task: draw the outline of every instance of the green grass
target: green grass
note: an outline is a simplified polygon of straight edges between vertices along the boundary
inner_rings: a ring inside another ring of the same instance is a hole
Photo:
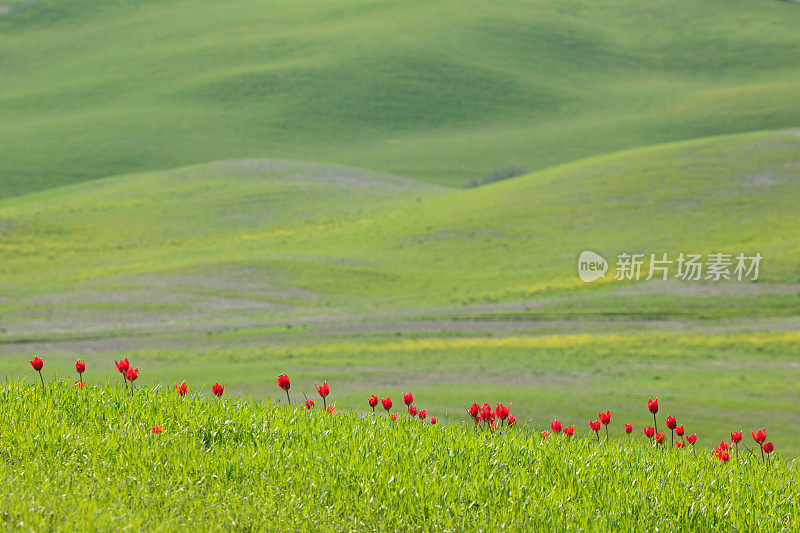
[[[294,400],[315,396],[314,384],[327,380],[332,390],[331,402],[344,409],[363,409],[370,394],[389,395],[398,403],[403,392],[413,391],[419,405],[454,420],[466,420],[465,406],[479,400],[512,402],[517,418],[543,428],[554,418],[584,426],[589,416],[610,408],[618,422],[632,422],[639,429],[652,421],[643,402],[649,395],[660,399],[664,415],[672,413],[705,443],[718,440],[733,430],[766,427],[784,455],[800,457],[800,440],[797,433],[800,371],[798,367],[800,336],[797,332],[728,333],[608,333],[609,326],[603,332],[591,334],[521,334],[514,336],[391,338],[339,339],[311,342],[293,337],[283,346],[269,346],[276,342],[275,332],[265,332],[253,339],[245,335],[219,338],[186,336],[166,345],[153,338],[141,349],[120,350],[135,339],[117,338],[106,349],[78,352],[87,365],[86,377],[91,385],[121,379],[112,361],[127,356],[141,371],[138,384],[170,387],[185,380],[191,391],[207,393],[215,381],[227,384],[227,395],[280,400],[283,396],[274,379],[284,372],[292,378]],[[46,379],[72,377],[76,354],[68,342],[51,342],[60,348],[44,354]],[[0,374],[32,378],[26,346],[18,346],[19,355],[0,358]]]
[[[74,391],[69,383],[50,383],[43,394],[35,383],[7,381],[0,387],[1,477],[8,490],[0,491],[0,505],[5,528],[118,531],[126,528],[156,530],[187,529],[344,531],[349,530],[592,530],[627,529],[758,530],[796,529],[800,524],[800,471],[797,464],[783,461],[778,450],[769,468],[743,453],[739,463],[720,464],[700,442],[697,450],[652,449],[638,432],[628,439],[594,443],[581,425],[572,443],[559,438],[542,439],[528,428],[518,427],[493,435],[443,421],[436,426],[353,411],[330,414],[272,403],[193,396],[181,399],[173,392],[139,388],[131,398],[120,384]],[[163,434],[152,434],[150,427],[163,424]],[[611,420],[615,437],[622,423]]]
[[[537,169],[621,149],[719,134],[796,126],[799,122],[800,72],[796,59],[800,8],[792,2],[743,0],[669,3],[572,0],[560,3],[515,0],[498,5],[473,0],[304,2],[235,0],[223,4],[162,1],[39,0],[13,4],[0,18],[0,79],[0,144],[5,148],[0,168],[0,198],[88,179],[224,159],[273,157],[343,163],[451,185],[464,185],[510,163]]]

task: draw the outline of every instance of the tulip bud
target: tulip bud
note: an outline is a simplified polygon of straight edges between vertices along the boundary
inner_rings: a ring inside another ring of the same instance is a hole
[[[659,408],[658,407],[658,402],[656,398],[655,400],[649,397],[648,404],[648,409],[653,415],[657,414]]]
[[[35,356],[33,360],[29,361],[31,365],[35,371],[39,372],[42,370],[43,366],[43,361],[40,357],[36,356]]]

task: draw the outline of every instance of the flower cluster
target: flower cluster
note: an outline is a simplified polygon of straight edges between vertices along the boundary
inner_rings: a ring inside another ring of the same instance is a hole
[[[493,433],[498,429],[498,420],[500,429],[505,425],[513,428],[516,424],[516,417],[510,413],[511,404],[505,405],[498,403],[493,410],[490,403],[484,402],[480,407],[476,402],[467,410],[474,422],[476,428],[484,428]]]
[[[493,407],[488,401],[480,405],[476,401],[467,410],[477,430],[488,430],[492,434],[503,428],[514,428],[518,422],[511,412],[511,404],[498,403]],[[670,446],[682,449],[689,445],[694,452],[698,438],[696,434],[688,434],[672,413],[663,420],[666,428],[670,430]],[[731,459],[731,449],[738,463],[740,445],[752,453],[743,442],[742,431],[735,430],[730,432],[730,443],[723,440],[712,451],[719,462],[726,463]],[[657,399],[648,398],[647,408],[653,417],[653,425],[643,427],[643,435],[651,441],[654,448],[666,443],[666,435],[658,430],[658,419],[659,405]],[[127,357],[114,362],[125,386],[133,396],[134,382],[139,378],[139,367],[133,368]],[[594,440],[600,442],[600,430],[605,428],[606,441],[610,439],[609,428],[612,419],[611,410],[597,412],[597,420],[589,419],[589,428]],[[751,431],[753,441],[760,449],[762,462],[768,463],[775,448],[773,441],[767,442],[766,428]],[[550,421],[550,430],[540,431],[541,439],[563,434],[568,441],[575,435],[575,425],[564,425],[559,419]],[[403,393],[403,400],[409,417],[423,421],[428,420],[428,410],[414,405],[414,396],[411,392]],[[368,397],[368,404],[374,413],[379,402],[391,420],[397,420],[397,414],[391,412],[393,405],[391,397],[380,398],[373,394]],[[335,405],[328,405],[327,400],[331,390],[326,380],[321,385],[313,384],[322,401],[324,412],[331,414],[336,410]],[[75,382],[75,390],[86,388],[86,382],[82,379],[88,365],[79,358],[74,367],[79,379]],[[44,390],[45,384],[43,376],[44,360],[38,355],[28,362],[39,375]],[[289,392],[291,385],[289,377],[284,373],[277,377],[277,384],[286,394],[287,402],[291,403]],[[216,398],[222,398],[226,385],[215,382],[210,390]],[[188,392],[188,385],[184,381],[179,385],[175,383],[174,389],[182,399]],[[312,411],[316,404],[315,399],[306,398],[303,404],[306,410]],[[630,436],[633,431],[633,424],[625,422],[623,427],[626,435]],[[151,427],[155,434],[163,432],[163,425]],[[430,425],[437,425],[437,417],[430,417]]]

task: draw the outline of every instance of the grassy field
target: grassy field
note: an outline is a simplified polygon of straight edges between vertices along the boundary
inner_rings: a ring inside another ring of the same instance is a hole
[[[36,530],[520,530],[652,530],[735,531],[800,529],[800,232],[800,3],[768,0],[642,1],[448,0],[232,0],[222,3],[175,0],[0,0],[0,457],[0,528]],[[762,256],[758,280],[681,281],[674,261],[667,280],[647,280],[649,255],[716,254]],[[641,430],[653,421],[645,407],[648,396],[661,400],[660,425],[669,413],[700,439],[695,450],[651,449]],[[723,465],[710,452],[722,438],[763,427],[777,448],[771,467],[749,454]],[[474,402],[511,403],[519,426],[496,434],[476,431],[465,408]],[[438,425],[371,415],[366,398],[390,395],[398,407],[409,389]],[[605,279],[586,284],[578,278],[578,256],[589,249],[611,263]],[[326,379],[336,413],[306,412],[298,403]],[[641,281],[614,280],[617,255],[645,254]],[[593,443],[587,425],[600,410],[613,412],[612,439]],[[141,372],[134,395],[127,394],[113,361],[127,356]],[[538,435],[554,418],[578,427],[575,441]],[[286,406],[274,377],[289,373],[295,406]],[[72,390],[76,358],[85,360],[87,389]],[[511,166],[522,169],[511,179],[470,187]],[[27,361],[42,356],[45,391]],[[179,399],[172,385],[186,380],[191,395]],[[209,396],[216,381],[227,385],[222,400]],[[622,436],[623,422],[634,424],[633,436]]]
[[[3,1],[0,34],[2,92],[0,96],[0,198],[88,179],[224,159],[283,158],[348,164],[449,185],[463,185],[512,163],[534,170],[631,147],[738,132],[791,127],[800,124],[800,71],[797,55],[800,8],[792,2],[743,0],[652,2],[512,0],[501,4],[473,0],[411,1],[276,1],[234,0],[227,2],[65,0]]]
[[[431,406],[457,418],[474,392],[513,402],[520,417],[538,424],[553,417],[583,419],[582,406],[590,401],[633,414],[642,396],[659,395],[679,405],[689,423],[719,436],[732,427],[766,425],[789,456],[799,454],[798,419],[798,270],[797,159],[800,137],[795,129],[724,137],[648,148],[586,160],[477,189],[456,190],[343,167],[265,160],[234,161],[93,181],[0,202],[3,298],[0,371],[16,376],[29,372],[26,361],[36,352],[66,365],[78,355],[88,359],[93,382],[116,377],[107,361],[125,354],[137,360],[149,385],[188,379],[193,389],[225,377],[232,395],[265,396],[262,377],[290,371],[309,386],[326,375],[337,386],[341,407],[360,407],[372,388],[406,382],[429,397]],[[587,247],[612,257],[617,251],[760,252],[766,257],[759,282],[608,282],[586,285],[576,279],[576,258]]]
[[[595,530],[622,529],[762,530],[795,529],[800,525],[800,469],[775,457],[768,467],[744,452],[723,465],[699,441],[697,450],[671,448],[653,449],[639,431],[626,438],[612,416],[612,441],[594,442],[584,424],[578,427],[575,440],[568,442],[561,435],[543,438],[521,427],[505,428],[495,434],[441,421],[435,426],[401,417],[396,422],[367,412],[327,413],[273,403],[191,396],[181,399],[175,392],[139,388],[130,397],[121,384],[74,391],[70,383],[54,382],[43,393],[35,383],[7,381],[0,387],[1,479],[15,490],[0,492],[5,527],[39,530],[169,530],[174,528],[240,530],[501,530]],[[153,426],[163,426],[163,433],[152,433]],[[640,398],[640,410],[646,412],[645,398]]]

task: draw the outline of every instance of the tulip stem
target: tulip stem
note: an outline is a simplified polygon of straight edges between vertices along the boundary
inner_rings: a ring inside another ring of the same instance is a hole
[[[289,396],[288,389],[285,389],[288,404],[291,404],[290,398]]]
[[[606,434],[607,438],[607,442],[609,440],[609,436],[608,425],[605,425]]]
[[[671,446],[674,447],[674,430],[671,430]]]
[[[37,371],[40,377],[42,385],[43,391],[45,387],[45,386],[42,375],[41,370],[39,370]]]
[[[653,413],[654,421],[654,428],[657,434],[658,431],[657,426],[657,424],[656,415],[657,414]]]
[[[121,373],[123,378],[123,381],[125,385],[127,391],[128,387],[127,378],[126,378],[124,373]]]

